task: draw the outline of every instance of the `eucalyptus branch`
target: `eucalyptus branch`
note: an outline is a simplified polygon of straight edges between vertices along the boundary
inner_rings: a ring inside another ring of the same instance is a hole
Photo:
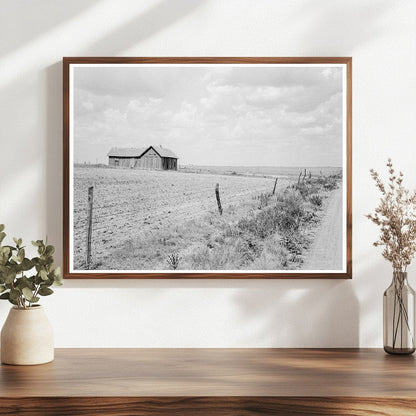
[[[55,250],[54,246],[45,243],[41,240],[32,241],[33,246],[37,248],[37,256],[30,259],[26,257],[22,239],[14,238],[15,246],[1,245],[6,235],[4,232],[4,225],[0,223],[0,299],[8,300],[19,309],[24,309],[29,308],[38,301],[40,296],[47,296],[53,293],[51,286],[62,284],[61,272],[59,267],[54,267],[54,262],[53,255]]]

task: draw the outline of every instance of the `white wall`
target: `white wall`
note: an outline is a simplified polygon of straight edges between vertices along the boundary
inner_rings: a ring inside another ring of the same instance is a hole
[[[168,0],[157,1],[113,0],[0,0],[0,221],[5,223],[10,236],[20,236],[28,241],[48,235],[49,241],[57,245],[57,262],[62,258],[62,73],[61,57],[70,56],[353,56],[353,261],[353,281],[300,280],[252,281],[154,280],[69,281],[52,296],[43,300],[55,329],[57,347],[378,347],[382,345],[382,293],[391,278],[390,267],[371,244],[376,236],[376,228],[363,217],[375,206],[378,196],[369,178],[368,168],[382,169],[388,155],[404,170],[408,186],[416,187],[415,157],[416,29],[416,2],[393,0],[230,0],[226,1]],[[0,325],[5,320],[9,305],[5,301],[0,306]],[[416,287],[416,272],[412,267],[410,280]]]

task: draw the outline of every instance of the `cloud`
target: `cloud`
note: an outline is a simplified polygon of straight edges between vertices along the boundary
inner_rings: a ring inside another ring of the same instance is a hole
[[[301,162],[316,165],[340,165],[342,158],[342,70],[338,67],[254,67],[208,66],[185,67],[161,67],[76,68],[74,99],[76,142],[76,159],[105,161],[108,149],[113,146],[135,146],[140,147],[152,144],[161,144],[175,151],[180,156],[180,163],[209,164],[293,165]],[[93,143],[101,143],[98,149]]]

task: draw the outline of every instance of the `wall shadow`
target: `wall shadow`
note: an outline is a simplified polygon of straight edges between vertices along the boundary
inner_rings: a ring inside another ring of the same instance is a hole
[[[0,26],[3,34],[9,33],[13,33],[13,36],[3,36],[0,42],[0,57],[19,48],[41,36],[80,14],[97,4],[101,0],[88,0],[54,1],[32,0],[23,2],[19,1],[6,1],[1,5]],[[25,30],[16,30],[16,25],[21,28]]]
[[[9,33],[13,33],[13,36],[3,36],[0,42],[0,57],[25,45],[39,37],[70,20],[75,18],[79,15],[100,2],[100,0],[87,0],[55,1],[35,0],[22,2],[13,0],[2,3],[0,19],[0,25],[3,34]],[[16,30],[16,25],[21,29],[23,30]]]
[[[264,287],[239,293],[233,298],[240,313],[240,320],[253,330],[247,335],[247,339],[242,340],[242,344],[252,344],[269,345],[276,347],[319,348],[330,347],[357,347],[360,342],[359,324],[360,314],[360,306],[350,280],[343,281],[339,280],[294,280],[282,282],[274,282]]]
[[[204,5],[204,2],[193,0],[162,0],[151,7],[139,15],[132,18],[130,22],[110,32],[106,35],[84,49],[83,53],[93,56],[119,56],[125,50],[137,44],[167,28]]]
[[[379,0],[376,4],[369,2],[359,2],[355,1],[347,2],[329,2],[325,0],[320,0],[312,2],[301,2],[293,15],[293,19],[297,24],[297,36],[301,39],[312,38],[317,34],[323,33],[323,28],[332,41],[333,48],[325,43],[325,51],[315,51],[322,56],[341,56],[350,55],[352,50],[356,49],[378,36],[382,36],[386,28],[381,25],[378,18],[392,8],[392,2],[388,0]],[[319,36],[318,34],[316,44],[319,45]],[[350,22],[354,22],[353,26]]]

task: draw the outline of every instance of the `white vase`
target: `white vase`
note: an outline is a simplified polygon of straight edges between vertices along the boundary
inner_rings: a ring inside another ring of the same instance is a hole
[[[13,306],[10,310],[1,332],[1,362],[5,364],[18,365],[32,365],[48,363],[54,360],[54,342],[53,329],[42,306],[38,305],[25,309],[19,309]]]

